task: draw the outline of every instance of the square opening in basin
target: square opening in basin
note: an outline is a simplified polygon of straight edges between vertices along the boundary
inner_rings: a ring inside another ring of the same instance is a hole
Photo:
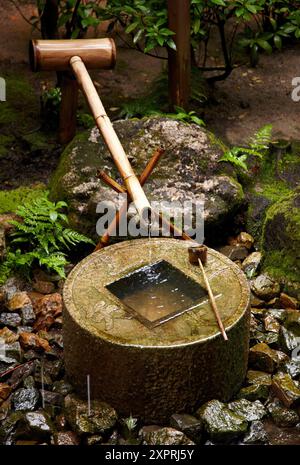
[[[207,292],[201,285],[181,271],[165,260],[161,260],[153,264],[142,267],[107,285],[106,288],[120,300],[124,305],[128,312],[150,329],[161,324],[201,305],[208,297]]]

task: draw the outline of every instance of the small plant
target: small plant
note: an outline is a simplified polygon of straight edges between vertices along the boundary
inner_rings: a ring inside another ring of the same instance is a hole
[[[61,278],[65,278],[65,266],[69,263],[67,259],[67,253],[72,247],[81,242],[93,244],[92,240],[68,227],[68,220],[66,216],[62,211],[68,205],[64,202],[53,203],[49,200],[47,193],[37,199],[26,203],[16,210],[16,214],[20,217],[19,221],[13,219],[10,223],[14,226],[15,230],[11,235],[7,254],[4,262],[0,264],[0,284],[3,284],[12,272],[19,272],[30,278],[31,267],[37,264],[44,267],[49,271],[58,274]]]
[[[42,94],[41,99],[43,108],[47,109],[48,111],[52,111],[53,113],[58,114],[61,101],[61,89],[58,87],[52,87],[54,88],[46,89]]]
[[[95,122],[93,116],[87,113],[79,113],[78,111],[77,116],[77,121],[79,125],[87,129],[89,129],[95,126]]]
[[[129,416],[129,417],[123,420],[124,425],[126,426],[129,431],[130,432],[131,432],[136,428],[137,424],[137,419],[132,417],[132,415]]]
[[[221,143],[218,144],[223,151],[223,156],[217,161],[222,162],[228,162],[232,164],[238,168],[248,172],[248,168],[246,162],[249,156],[253,156],[257,157],[261,159],[265,156],[269,148],[269,145],[271,141],[272,131],[272,125],[269,124],[264,126],[255,133],[253,137],[251,137],[248,143],[248,147],[243,147],[235,146],[229,149],[225,145]]]
[[[204,126],[205,124],[202,119],[201,119],[197,116],[195,111],[186,112],[183,108],[179,107],[175,107],[176,113],[171,113],[163,114],[161,115],[166,116],[170,118],[175,119],[188,124],[194,123],[200,126]]]

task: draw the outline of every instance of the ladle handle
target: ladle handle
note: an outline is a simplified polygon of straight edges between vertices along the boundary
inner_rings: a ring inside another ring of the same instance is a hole
[[[213,310],[220,330],[225,341],[228,341],[228,337],[225,330],[223,323],[220,316],[212,290],[203,265],[200,259],[198,259],[199,265],[202,272],[203,277],[205,284],[209,297],[211,306]]]
[[[75,56],[70,59],[70,64],[79,85],[85,97],[90,108],[98,128],[102,135],[120,174],[121,174],[128,192],[140,216],[142,216],[145,209],[150,210],[151,208],[148,200],[142,188],[140,183],[133,170],[125,152],[100,99],[99,95],[83,62],[80,57]]]

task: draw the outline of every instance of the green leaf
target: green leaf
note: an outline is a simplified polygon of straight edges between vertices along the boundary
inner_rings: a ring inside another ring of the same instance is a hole
[[[51,211],[50,214],[50,218],[52,222],[53,220],[53,222],[57,220],[58,216],[58,213],[55,211]]]
[[[262,39],[257,39],[257,44],[262,48],[268,53],[272,53],[272,47],[266,40]]]
[[[274,43],[277,49],[281,49],[282,47],[282,40],[280,36],[279,35],[275,35],[273,41],[274,39]]]
[[[125,30],[126,33],[128,34],[132,32],[138,27],[139,23],[138,21],[131,23]]]
[[[176,51],[177,49],[176,45],[173,39],[168,39],[167,42],[168,47],[170,47],[172,49]]]
[[[212,3],[216,5],[222,6],[226,6],[226,2],[225,4],[224,0],[211,0],[211,4]]]

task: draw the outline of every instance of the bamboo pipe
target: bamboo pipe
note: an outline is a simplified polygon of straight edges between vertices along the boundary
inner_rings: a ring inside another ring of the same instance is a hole
[[[117,212],[114,218],[109,225],[106,231],[101,238],[96,247],[94,251],[100,250],[109,244],[109,242],[112,231],[115,231],[119,223],[121,218],[126,214],[128,206],[126,199]],[[151,158],[139,179],[141,186],[143,186],[153,171],[164,152],[163,148],[158,148],[153,154]]]
[[[76,39],[72,40],[68,39],[64,40],[31,40],[29,44],[29,58],[31,69],[36,72],[41,70],[54,71],[66,71],[70,69],[70,59],[75,56],[80,56],[84,62],[87,69],[112,69],[116,61],[116,47],[114,41],[109,38],[104,38],[100,39]]]
[[[171,232],[175,235],[175,233],[179,236],[184,240],[195,242],[195,244],[197,244],[189,235],[182,231],[166,219],[165,219],[161,213],[157,213],[154,209],[151,209],[152,213],[159,216],[160,219],[162,223],[166,226],[170,228]],[[98,170],[97,176],[101,179],[109,186],[118,193],[127,193],[126,189],[117,182],[106,173],[102,170]]]
[[[151,209],[150,204],[141,186],[139,181],[134,172],[123,148],[109,118],[106,113],[102,103],[93,83],[81,58],[76,55],[70,59],[70,64],[78,83],[82,90],[88,103],[97,125],[112,156],[117,168],[122,176],[127,190],[141,218],[144,218],[144,211],[148,212],[148,216]]]

